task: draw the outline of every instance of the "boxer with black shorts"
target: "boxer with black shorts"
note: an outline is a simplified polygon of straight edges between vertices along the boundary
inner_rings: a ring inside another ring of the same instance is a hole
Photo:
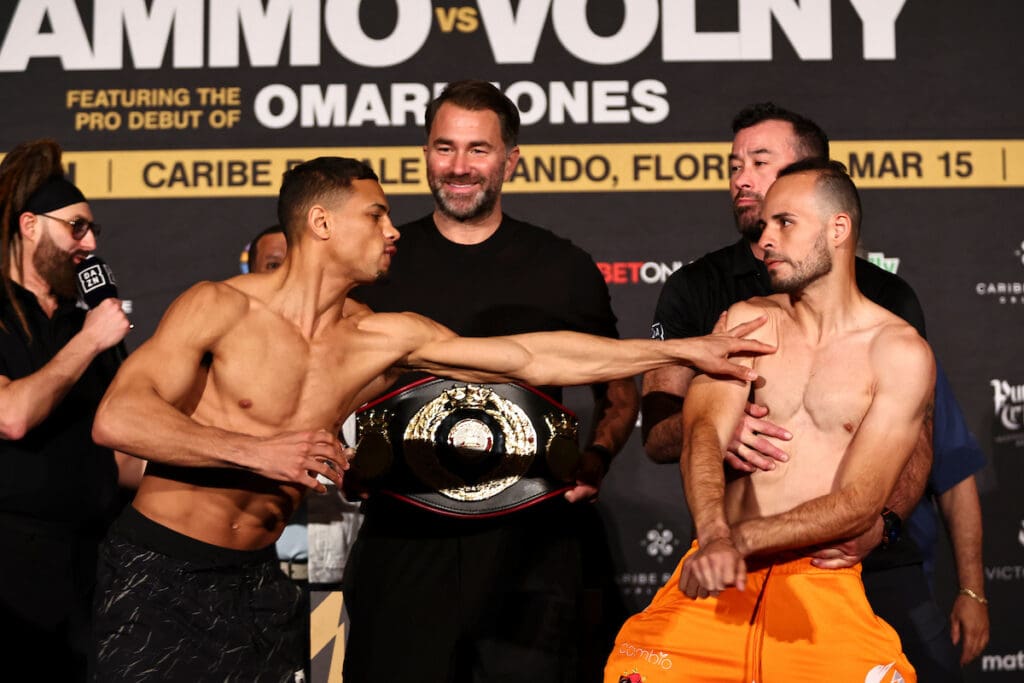
[[[565,331],[486,339],[463,339],[435,322],[415,314],[377,314],[346,296],[354,285],[372,281],[387,271],[399,234],[390,221],[388,203],[371,168],[355,160],[321,156],[285,172],[277,210],[289,244],[284,263],[275,271],[194,285],[170,306],[154,335],[125,362],[100,405],[92,432],[96,441],[149,460],[131,512],[150,520],[150,532],[124,519],[107,539],[101,561],[96,633],[99,681],[166,680],[165,670],[184,653],[204,653],[188,663],[206,679],[235,680],[234,662],[205,647],[209,631],[226,618],[243,622],[241,633],[255,633],[268,616],[260,607],[270,605],[281,631],[271,635],[274,646],[252,638],[231,657],[249,657],[248,670],[261,670],[260,680],[287,680],[295,676],[303,654],[288,646],[295,641],[287,596],[281,605],[275,593],[284,577],[264,573],[260,562],[273,561],[273,545],[306,491],[326,491],[318,475],[340,486],[351,452],[343,450],[336,436],[343,418],[381,392],[404,370],[441,371],[460,380],[574,384],[626,376],[671,363],[693,363],[711,372],[749,378],[753,371],[725,359],[730,353],[772,351],[769,345],[741,339],[763,321],[738,327],[730,333],[666,343],[642,340],[615,341]],[[147,577],[158,578],[153,566],[188,568],[189,580],[207,587],[206,610],[196,611],[174,601],[137,600],[139,608],[126,615],[116,610],[116,600],[131,592],[177,591],[176,583],[132,582],[124,555],[157,553],[146,561]],[[162,629],[169,618],[181,627],[182,637],[140,651],[125,645]],[[207,546],[246,553],[241,564],[231,552],[215,586],[207,580],[210,559],[197,550]],[[254,593],[243,613],[226,613],[233,602],[223,594],[245,583]],[[204,545],[167,542],[184,536]]]

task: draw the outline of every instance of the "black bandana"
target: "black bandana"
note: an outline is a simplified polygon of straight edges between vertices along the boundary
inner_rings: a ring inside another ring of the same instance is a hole
[[[72,183],[59,174],[50,178],[32,194],[18,214],[29,212],[39,214],[45,213],[74,204],[88,201],[81,191]]]

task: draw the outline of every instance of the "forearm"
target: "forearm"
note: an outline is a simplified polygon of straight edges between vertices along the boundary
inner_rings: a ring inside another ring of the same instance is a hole
[[[958,579],[961,587],[970,589],[979,595],[984,595],[984,573],[982,559],[982,516],[975,478],[973,474],[939,496],[939,503],[951,540]]]
[[[105,397],[98,410],[93,427],[93,439],[100,445],[153,462],[186,467],[227,467],[246,468],[246,446],[254,442],[254,437],[201,424],[162,399],[151,389],[117,391]]]
[[[897,479],[893,490],[886,503],[886,507],[894,511],[901,519],[906,520],[923,495],[932,465],[933,457],[932,437],[933,433],[933,421],[930,415],[926,415],[925,421],[913,451],[902,472]]]
[[[503,382],[513,381],[536,385],[569,386],[600,383],[613,379],[631,376],[637,366],[631,354],[640,352],[635,341],[620,341],[571,332],[547,332],[492,338],[451,338],[428,344],[409,356],[403,364],[410,369],[433,372],[464,381]]]
[[[46,419],[83,374],[100,350],[87,336],[80,333],[72,338],[52,359],[36,372],[8,383],[0,389],[0,437],[13,440],[21,439],[28,432]]]
[[[742,521],[732,526],[732,537],[737,548],[745,557],[807,547],[839,539],[857,536],[870,529],[881,509],[881,500],[875,501],[847,490],[809,500],[783,513]]]
[[[607,449],[613,454],[618,453],[625,444],[632,432],[639,410],[639,399],[635,384],[631,378],[608,382],[602,393],[595,390],[595,411],[593,420],[594,428],[588,444],[595,444]]]
[[[683,434],[681,414],[683,403],[683,398],[667,392],[659,391],[645,392],[642,401],[643,408],[642,417],[643,444],[646,454],[657,463],[679,462]]]
[[[673,366],[644,374],[642,388],[642,432],[644,448],[648,456],[657,463],[674,463],[679,461],[683,438],[682,411],[684,398],[695,373],[691,368]]]
[[[719,436],[713,424],[699,419],[691,425],[689,437],[683,445],[680,461],[680,465],[686,498],[694,523],[699,543],[703,545],[713,540],[729,537],[730,531],[724,508],[725,483],[722,462],[722,449]]]

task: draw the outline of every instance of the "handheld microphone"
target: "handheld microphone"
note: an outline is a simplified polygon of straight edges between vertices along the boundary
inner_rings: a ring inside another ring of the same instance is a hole
[[[76,266],[76,275],[78,292],[88,309],[92,309],[108,298],[118,298],[116,281],[110,268],[104,261],[94,254],[90,254]]]
[[[90,254],[76,266],[76,283],[79,294],[89,310],[93,309],[108,298],[118,298],[118,292],[115,279],[110,268],[104,261],[94,254]],[[123,341],[112,347],[119,364],[128,356]]]

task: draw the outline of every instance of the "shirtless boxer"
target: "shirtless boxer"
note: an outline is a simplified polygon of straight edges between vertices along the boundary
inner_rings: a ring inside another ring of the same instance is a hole
[[[273,544],[306,490],[325,491],[318,474],[340,485],[352,451],[344,450],[335,437],[344,416],[391,385],[399,371],[424,370],[466,381],[520,381],[533,384],[583,384],[627,376],[669,363],[693,363],[710,371],[744,378],[754,371],[724,359],[728,354],[771,351],[771,346],[740,338],[764,322],[741,326],[728,334],[666,343],[636,340],[620,341],[560,332],[487,339],[462,339],[427,318],[405,313],[377,314],[345,296],[356,284],[370,282],[387,271],[399,234],[390,221],[387,201],[372,170],[354,159],[318,158],[285,173],[277,211],[290,243],[287,257],[278,270],[193,286],[170,306],[156,332],[122,367],[99,408],[93,431],[95,440],[150,462],[131,508],[116,522],[103,548],[97,604],[97,651],[99,681],[186,680],[291,681],[303,658],[296,645],[302,622],[298,588],[279,571]]]
[[[917,680],[891,627],[872,613],[859,580],[859,567],[838,570],[813,568],[809,556],[815,545],[858,535],[873,525],[914,446],[931,402],[935,371],[931,350],[910,325],[865,298],[856,288],[853,268],[861,212],[856,190],[840,164],[809,159],[788,167],[768,192],[762,216],[766,226],[760,241],[776,295],[735,304],[729,311],[730,322],[768,315],[768,323],[753,336],[779,346],[776,354],[751,360],[763,380],[755,383],[754,400],[792,430],[788,462],[724,481],[722,456],[743,413],[750,387],[747,382],[696,377],[683,407],[684,441],[681,464],[687,497],[697,531],[697,542],[646,610],[629,620],[620,632],[604,680],[772,682],[777,681],[907,682]]]

